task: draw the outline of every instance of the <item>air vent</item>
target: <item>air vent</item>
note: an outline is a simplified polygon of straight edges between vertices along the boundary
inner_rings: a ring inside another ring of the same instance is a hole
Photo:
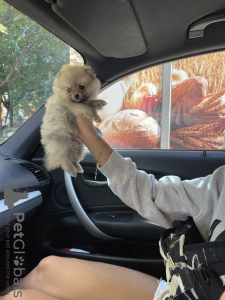
[[[40,181],[44,180],[49,179],[48,174],[41,168],[37,166],[30,163],[20,163],[20,165],[27,169],[36,177],[38,181]]]
[[[8,160],[14,163],[20,164],[22,166],[31,172],[37,179],[40,182],[44,180],[45,181],[50,179],[50,177],[46,171],[39,166],[27,161],[23,160],[16,159],[12,158],[7,158],[4,160]]]

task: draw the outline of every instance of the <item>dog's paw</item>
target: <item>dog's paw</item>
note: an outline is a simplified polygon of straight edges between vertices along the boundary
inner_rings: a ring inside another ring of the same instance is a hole
[[[80,164],[77,162],[76,163],[75,161],[74,166],[76,169],[77,173],[83,173],[84,171]]]
[[[93,120],[98,123],[101,123],[101,119],[99,115],[97,113],[95,116],[94,114],[94,119]]]
[[[96,109],[100,109],[104,107],[107,103],[105,100],[95,100],[94,103],[96,107]]]
[[[63,169],[71,176],[74,177],[78,176],[77,175],[77,171],[74,165],[71,163],[71,165],[69,165]]]
[[[66,171],[71,177],[75,177],[76,179],[77,173],[76,171],[70,171],[66,170]]]
[[[65,170],[67,170],[65,171],[73,177],[76,177],[77,175],[77,173],[82,173],[84,172],[83,169],[80,164],[76,161],[77,162],[74,162],[67,166]]]

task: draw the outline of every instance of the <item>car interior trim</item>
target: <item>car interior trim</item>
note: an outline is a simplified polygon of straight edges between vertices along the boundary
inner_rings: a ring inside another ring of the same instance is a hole
[[[169,149],[170,147],[170,132],[171,112],[171,92],[172,72],[172,64],[173,63],[169,62],[163,65],[162,84],[162,111],[161,113],[163,117],[162,119],[161,126],[161,133],[160,148],[163,149]],[[164,79],[167,78],[167,80]]]
[[[99,181],[89,180],[85,180],[83,181],[86,186],[91,187],[101,187],[108,186],[108,185],[107,181]]]
[[[123,58],[137,56],[143,54],[146,50],[146,45],[139,25],[132,7],[129,0],[119,1],[113,1],[108,0],[104,1],[99,0],[95,1],[85,0],[79,3],[79,9],[77,9],[77,2],[68,0],[57,0],[52,6],[53,11],[57,14],[77,32],[82,36],[100,53],[106,57]],[[92,26],[87,26],[87,21],[83,20],[88,20],[88,24],[92,24]],[[123,22],[125,18],[127,22]]]
[[[213,14],[211,14],[198,20],[191,25],[189,29],[189,38],[196,38],[203,37],[205,33],[205,29],[207,26],[217,22],[221,22],[225,21],[225,11],[221,11]]]

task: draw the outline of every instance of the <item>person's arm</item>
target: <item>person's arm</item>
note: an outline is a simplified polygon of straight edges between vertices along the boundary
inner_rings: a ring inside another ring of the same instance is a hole
[[[224,292],[221,297],[220,300],[225,300],[225,292]]]
[[[98,134],[95,129],[92,121],[89,119],[81,115],[78,115],[76,119],[79,130],[78,137],[84,144],[89,150],[100,167],[104,165],[109,158],[113,150],[112,149]]]
[[[142,171],[137,170],[135,163],[134,164],[130,158],[123,158],[118,152],[114,150],[99,136],[94,127],[92,121],[81,115],[76,117],[79,132],[77,137],[87,146],[94,158],[98,163],[101,171],[107,178],[109,186],[116,195],[126,204],[137,211],[141,215],[165,227],[171,226],[171,220],[168,220],[159,209],[154,204],[152,200],[156,195],[156,187],[157,181],[152,173],[149,175]]]
[[[210,175],[204,178],[199,178],[192,180],[186,180],[182,181],[178,176],[165,176],[157,180],[153,174],[149,174],[143,171],[137,169],[136,164],[129,158],[124,158],[116,151],[111,148],[103,139],[99,137],[91,121],[84,117],[80,116],[76,119],[80,131],[78,137],[88,148],[100,166],[100,170],[107,178],[109,186],[114,193],[126,204],[138,212],[139,214],[153,222],[165,227],[171,227],[173,219],[178,219],[182,220],[191,215],[195,220],[197,217],[199,222],[204,223],[203,230],[205,231],[201,234],[207,235],[209,223],[221,189],[224,183],[225,173],[223,168],[217,170],[213,176]]]

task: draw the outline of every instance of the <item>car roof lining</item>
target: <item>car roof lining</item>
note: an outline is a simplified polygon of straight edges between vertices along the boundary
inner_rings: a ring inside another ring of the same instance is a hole
[[[203,17],[225,9],[225,5],[224,0],[190,0],[188,2],[177,0],[173,0],[173,7],[170,1],[166,0],[156,0],[152,1],[144,0],[129,0],[131,1],[117,0],[112,2],[108,0],[105,2],[108,6],[115,3],[114,10],[111,16],[115,16],[116,12],[121,4],[125,3],[133,13],[130,14],[130,20],[124,20],[123,27],[126,32],[130,32],[130,24],[135,21],[137,31],[133,34],[144,40],[140,48],[136,47],[136,39],[132,44],[130,39],[127,43],[120,43],[124,36],[121,34],[115,44],[115,50],[109,49],[114,43],[114,36],[116,31],[119,36],[118,30],[120,26],[114,30],[106,32],[109,36],[104,45],[101,41],[102,37],[99,28],[104,17],[99,17],[99,20],[94,22],[95,18],[88,19],[86,16],[87,7],[97,3],[96,8],[105,1],[81,0],[87,5],[82,5],[76,0],[73,1],[73,8],[77,7],[79,11],[79,22],[72,24],[72,14],[67,14],[66,10],[72,1],[66,0],[58,0],[63,9],[57,7],[57,14],[52,9],[52,4],[48,3],[44,0],[37,1],[35,0],[6,0],[11,4],[43,26],[77,50],[84,58],[86,63],[90,64],[95,70],[102,83],[114,81],[118,78],[140,69],[152,66],[168,61],[209,52],[218,51],[225,48],[225,22],[221,22],[215,23],[205,28],[205,35],[201,38],[193,39],[189,39],[188,34],[188,30],[190,25]],[[136,52],[132,54],[127,54],[127,47],[133,48]],[[106,5],[100,13],[104,15],[107,9]],[[83,19],[87,27],[79,26]],[[92,34],[89,37],[89,28]],[[63,15],[63,20],[59,15]],[[92,41],[96,39],[96,44]],[[97,14],[94,10],[93,15]],[[117,44],[121,45],[120,49]],[[122,11],[122,15],[126,12]],[[67,18],[67,22],[63,21]],[[120,55],[124,57],[116,57]],[[115,22],[118,22],[117,17]]]
[[[57,0],[52,6],[53,11],[57,14],[77,32],[82,36],[102,55],[106,57],[123,58],[131,57],[141,55],[146,51],[146,47],[141,30],[129,0],[119,1],[103,0],[88,1],[90,0],[83,0],[80,2],[78,8],[76,1],[66,0]]]

